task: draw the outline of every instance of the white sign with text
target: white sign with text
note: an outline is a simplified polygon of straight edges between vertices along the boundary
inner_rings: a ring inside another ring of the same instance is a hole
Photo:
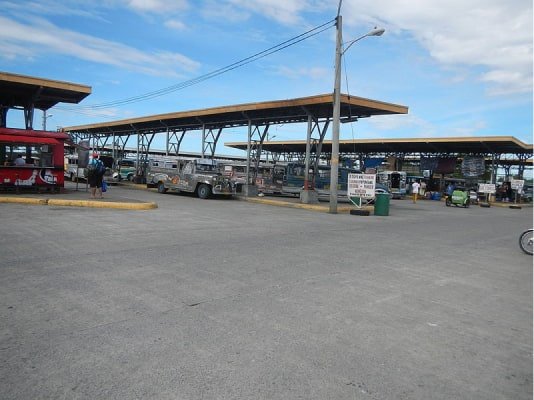
[[[479,183],[479,187],[478,192],[481,193],[493,194],[497,191],[496,190],[495,184],[489,184]]]
[[[511,185],[511,188],[515,190],[520,190],[523,188],[524,184],[524,180],[512,180],[510,181]]]
[[[376,174],[352,174],[348,174],[348,178],[347,195],[349,198],[354,197],[358,197],[364,199],[373,199],[375,196],[375,192]]]

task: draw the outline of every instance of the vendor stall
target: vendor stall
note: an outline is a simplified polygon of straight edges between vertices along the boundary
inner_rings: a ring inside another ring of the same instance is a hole
[[[0,159],[4,161],[0,167],[0,190],[18,190],[27,189],[59,191],[64,185],[64,142],[70,138],[66,133],[20,129],[0,128]]]

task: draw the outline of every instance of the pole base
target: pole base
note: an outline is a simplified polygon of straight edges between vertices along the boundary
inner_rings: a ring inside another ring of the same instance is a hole
[[[300,199],[301,203],[306,204],[315,204],[319,203],[318,197],[318,193],[314,190],[302,190],[300,193]]]
[[[243,185],[242,191],[242,195],[248,197],[256,197],[258,194],[258,190],[257,186],[253,185]]]

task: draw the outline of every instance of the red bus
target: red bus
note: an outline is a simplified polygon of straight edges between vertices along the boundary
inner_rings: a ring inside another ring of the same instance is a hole
[[[4,128],[0,128],[0,172],[0,189],[7,190],[17,190],[30,189],[58,191],[64,186],[64,142],[70,139],[69,135],[61,132]]]

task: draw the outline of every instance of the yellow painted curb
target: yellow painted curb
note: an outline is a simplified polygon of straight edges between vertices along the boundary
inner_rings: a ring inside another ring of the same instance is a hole
[[[34,205],[47,205],[48,199],[31,198],[17,197],[0,197],[0,203],[18,203]]]
[[[69,206],[80,207],[103,208],[124,209],[141,210],[145,210],[158,208],[158,204],[153,202],[143,203],[135,203],[115,202],[111,202],[88,200],[72,200],[52,199],[48,199],[48,205],[53,206]]]
[[[282,207],[294,208],[310,210],[314,211],[327,212],[329,211],[329,206],[322,205],[318,204],[313,204],[297,203],[266,199],[252,198],[240,197],[242,200],[256,203]],[[349,213],[355,207],[349,206],[338,206],[338,213]],[[364,211],[365,210],[373,211],[373,207],[363,207]]]

